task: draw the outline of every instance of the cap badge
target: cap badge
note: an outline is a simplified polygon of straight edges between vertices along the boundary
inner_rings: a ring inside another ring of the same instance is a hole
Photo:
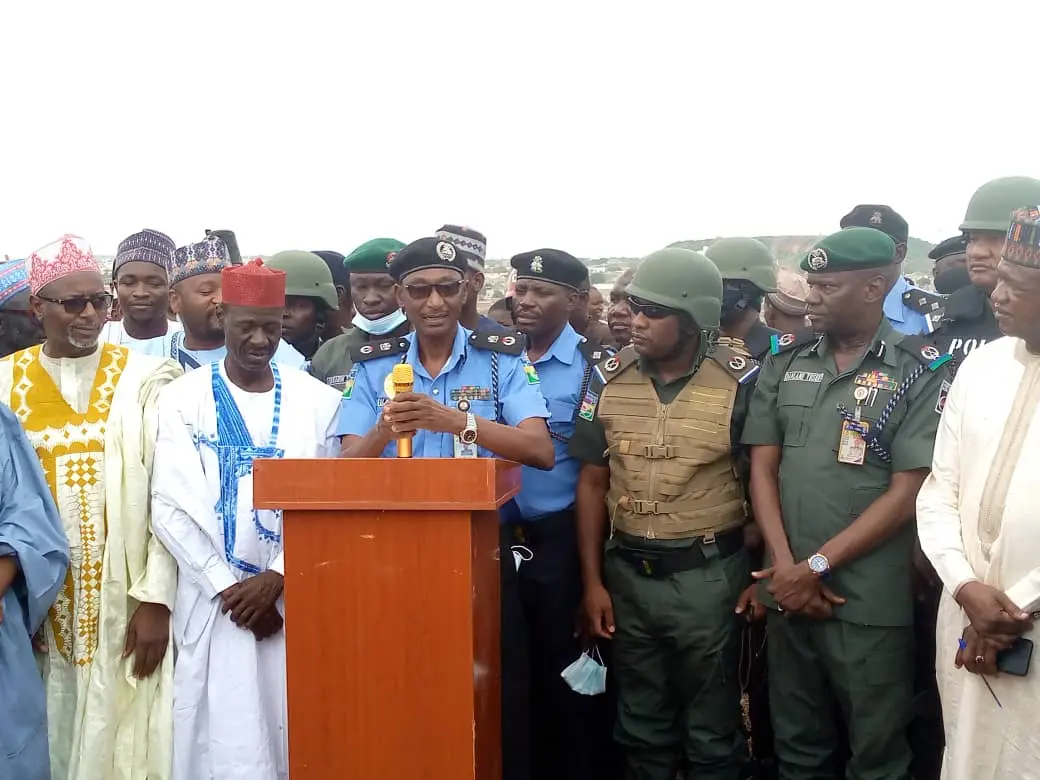
[[[530,269],[532,273],[543,273],[543,261],[541,256],[535,256],[531,262]]]
[[[386,266],[389,267],[395,257],[396,257],[397,253],[392,251],[392,252],[387,253],[386,258]]]
[[[727,365],[733,370],[738,371],[744,369],[747,365],[746,359],[738,355],[730,358]]]
[[[883,217],[881,211],[875,210],[870,218],[870,223],[873,225],[883,225]]]
[[[829,260],[826,251],[820,248],[816,248],[810,252],[807,258],[807,263],[810,269],[814,271],[820,271],[826,268]]]
[[[454,261],[456,257],[456,251],[453,245],[447,242],[443,241],[438,243],[435,250],[438,258],[443,261],[449,263]]]

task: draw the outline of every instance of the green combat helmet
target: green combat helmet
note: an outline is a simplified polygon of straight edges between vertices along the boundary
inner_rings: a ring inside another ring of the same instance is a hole
[[[723,289],[723,282],[719,270],[704,254],[681,248],[668,248],[651,254],[640,263],[626,291],[628,295],[689,314],[700,329],[709,332],[716,332],[720,326]]]
[[[962,232],[979,231],[990,231],[1006,233],[1010,227],[1012,211],[1040,203],[1040,180],[1026,177],[1006,177],[993,180],[981,186],[974,194],[969,202],[963,222],[959,228]]]
[[[747,280],[763,293],[776,293],[777,266],[775,258],[765,244],[753,238],[723,238],[715,242],[703,252],[718,268],[724,280]]]
[[[265,264],[270,268],[283,271],[286,275],[286,296],[309,297],[319,299],[331,310],[338,310],[338,295],[329,267],[321,257],[310,252],[291,250],[278,253],[265,260]]]

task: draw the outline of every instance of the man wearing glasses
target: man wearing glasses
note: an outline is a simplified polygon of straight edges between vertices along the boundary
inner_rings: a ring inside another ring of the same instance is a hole
[[[576,512],[584,592],[585,630],[591,639],[611,640],[619,698],[615,737],[626,749],[630,774],[641,780],[672,780],[681,764],[690,777],[737,780],[742,759],[737,668],[740,627],[733,610],[751,577],[742,529],[746,522],[745,491],[737,445],[759,364],[751,358],[717,343],[723,294],[721,273],[704,254],[671,247],[643,259],[627,289],[627,308],[631,313],[632,345],[597,365],[577,415],[569,452],[583,463],[578,477]]]
[[[174,362],[141,354],[113,344],[99,344],[99,337],[112,301],[89,245],[77,236],[67,235],[33,253],[28,260],[31,306],[44,326],[45,342],[0,360],[0,400],[14,411],[39,457],[70,544],[70,564],[63,586],[36,641],[44,650],[52,777],[73,780],[104,777],[143,777],[154,771],[164,776],[169,772],[171,741],[172,653],[168,653],[170,613],[176,587],[176,564],[149,529],[150,471],[155,441],[159,390],[182,372]]]

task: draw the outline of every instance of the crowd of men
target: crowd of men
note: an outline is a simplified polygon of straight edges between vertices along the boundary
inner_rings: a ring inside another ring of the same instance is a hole
[[[0,687],[0,776],[17,780],[281,779],[288,775],[281,514],[252,507],[252,466],[256,458],[386,457],[409,435],[415,457],[501,457],[523,464],[522,491],[501,510],[502,751],[505,780],[872,779],[1040,778],[1040,743],[1028,715],[1038,692],[1028,636],[1040,596],[1029,474],[1040,385],[1040,181],[1016,176],[984,184],[968,205],[958,233],[933,250],[935,293],[916,288],[901,273],[910,229],[888,205],[857,205],[789,272],[754,238],[720,239],[701,252],[675,247],[654,252],[619,278],[604,302],[582,262],[561,249],[543,248],[515,255],[508,296],[480,315],[487,240],[474,230],[449,224],[411,243],[375,238],[348,254],[292,250],[244,263],[230,230],[181,247],[159,231],[142,230],[119,244],[110,293],[87,241],[70,234],[0,268]],[[414,369],[414,391],[397,393],[388,377],[401,362]]]

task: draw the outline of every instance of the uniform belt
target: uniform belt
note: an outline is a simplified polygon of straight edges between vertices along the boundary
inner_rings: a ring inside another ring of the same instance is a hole
[[[688,511],[701,510],[705,509],[703,499],[692,499],[673,501],[664,501],[637,499],[627,496],[623,496],[618,499],[618,506],[637,515],[643,515],[676,514]]]
[[[673,551],[665,550],[657,551],[637,550],[618,546],[609,552],[615,554],[630,564],[642,575],[653,578],[665,578],[672,575],[704,566],[713,558],[725,558],[741,550],[744,544],[742,527],[713,536],[697,537],[691,547]],[[716,551],[717,555],[710,552],[706,553],[705,549]]]

